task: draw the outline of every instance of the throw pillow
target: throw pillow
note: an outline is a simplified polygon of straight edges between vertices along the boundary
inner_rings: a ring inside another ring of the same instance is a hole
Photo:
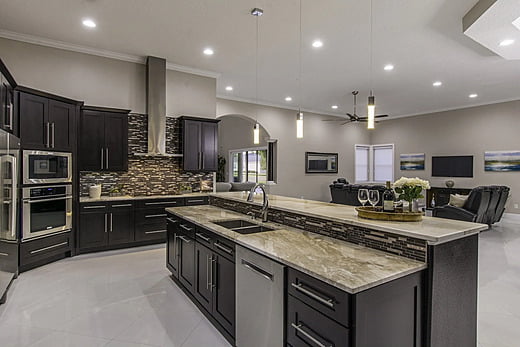
[[[468,195],[450,194],[449,205],[457,207],[463,207],[465,203],[468,198]]]

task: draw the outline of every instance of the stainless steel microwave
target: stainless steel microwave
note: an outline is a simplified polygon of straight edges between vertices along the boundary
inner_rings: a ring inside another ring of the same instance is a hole
[[[27,184],[68,183],[72,182],[72,154],[64,152],[52,152],[33,150],[23,150],[23,184]]]

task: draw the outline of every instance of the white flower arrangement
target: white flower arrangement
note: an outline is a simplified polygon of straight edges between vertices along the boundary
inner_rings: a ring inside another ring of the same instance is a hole
[[[394,188],[396,187],[401,188],[405,186],[416,187],[414,186],[419,186],[426,190],[430,189],[430,185],[428,181],[427,180],[423,180],[417,177],[413,178],[401,177],[401,178],[394,182],[393,186]]]
[[[416,199],[423,198],[422,191],[430,189],[430,185],[428,181],[417,178],[410,178],[402,177],[394,183],[393,186],[395,192],[399,194],[398,199],[401,200],[405,200],[409,202],[409,211],[412,212],[412,201]]]

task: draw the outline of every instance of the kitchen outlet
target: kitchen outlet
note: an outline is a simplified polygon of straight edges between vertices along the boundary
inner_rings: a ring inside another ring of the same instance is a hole
[[[519,204],[514,204],[514,208],[517,209],[519,208]]]

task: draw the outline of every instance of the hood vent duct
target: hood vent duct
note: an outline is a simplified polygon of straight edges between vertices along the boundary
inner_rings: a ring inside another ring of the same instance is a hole
[[[166,59],[149,56],[146,62],[146,105],[148,117],[148,153],[134,153],[138,156],[183,156],[178,154],[167,154],[166,151]]]

